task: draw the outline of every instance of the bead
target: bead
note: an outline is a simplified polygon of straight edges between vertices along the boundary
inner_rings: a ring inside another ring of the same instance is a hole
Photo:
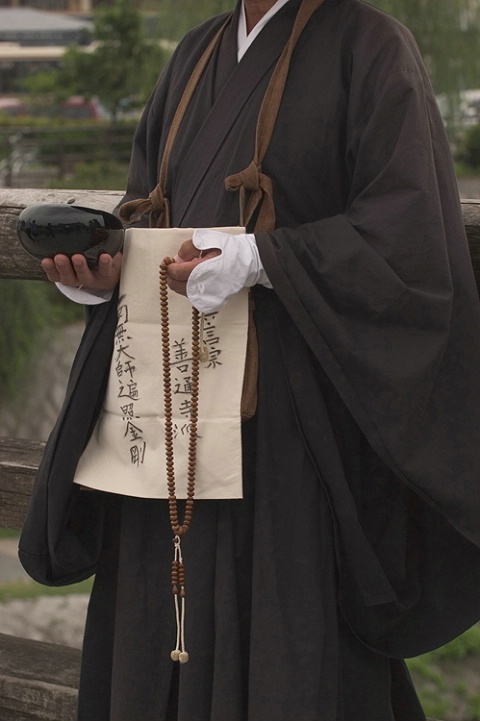
[[[164,435],[170,524],[174,534],[175,559],[181,558],[180,545],[180,538],[188,532],[192,520],[194,501],[197,452],[198,398],[200,367],[201,360],[208,360],[208,348],[204,345],[200,347],[200,335],[203,343],[203,320],[201,325],[199,312],[193,307],[192,312],[192,342],[191,381],[192,385],[190,415],[190,425],[188,451],[187,486],[187,497],[183,525],[179,523],[175,483],[175,469],[173,443],[173,426],[172,419],[173,411],[170,363],[170,343],[169,332],[167,270],[169,264],[175,262],[173,258],[166,257],[160,265],[159,276],[159,288],[161,319],[165,428]],[[185,599],[185,571],[182,562],[174,560],[171,573],[172,593]],[[185,664],[189,659],[189,653],[176,649],[171,652],[171,660]],[[177,625],[178,623],[178,604],[177,606]]]

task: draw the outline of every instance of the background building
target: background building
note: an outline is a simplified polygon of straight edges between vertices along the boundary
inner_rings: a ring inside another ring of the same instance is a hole
[[[50,68],[59,63],[67,46],[73,44],[85,46],[91,42],[92,21],[83,17],[27,7],[5,7],[5,0],[0,0],[0,95],[18,93],[20,81],[31,73]]]
[[[106,5],[112,4],[111,0],[19,0],[0,0],[0,8],[5,7],[15,8],[28,7],[48,11],[63,12],[86,15],[90,15],[99,4]]]
[[[90,20],[78,17],[73,17],[65,13],[50,12],[29,7],[10,8],[0,7],[0,43],[15,43],[21,46],[38,46],[59,45],[63,46],[73,43],[84,45],[90,43],[90,32],[92,28],[92,24]]]

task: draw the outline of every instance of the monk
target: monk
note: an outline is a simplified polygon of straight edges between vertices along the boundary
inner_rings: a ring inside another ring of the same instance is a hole
[[[136,131],[126,193],[118,212],[127,224],[197,228],[168,267],[169,285],[205,314],[221,307],[242,287],[250,287],[258,345],[257,410],[242,426],[244,499],[198,502],[184,548],[189,560],[188,664],[171,661],[174,625],[169,579],[172,547],[167,501],[72,490],[70,479],[101,407],[112,350],[121,257],[101,256],[97,271],[89,270],[82,256],[60,256],[42,263],[48,278],[78,300],[91,304],[88,324],[73,369],[64,409],[49,441],[19,550],[28,571],[45,583],[66,583],[95,573],[84,644],[77,721],[422,721],[426,720],[403,660],[446,643],[480,619],[480,311],[448,143],[429,80],[412,34],[396,20],[362,0],[239,0],[233,12],[212,18],[186,35],[157,83]],[[158,176],[170,129],[186,87],[210,47],[176,134],[162,183]],[[281,65],[286,73],[279,98],[270,102],[267,91]],[[244,224],[242,240],[209,229]]]

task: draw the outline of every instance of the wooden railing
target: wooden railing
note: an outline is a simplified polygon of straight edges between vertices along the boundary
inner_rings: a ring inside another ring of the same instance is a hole
[[[36,187],[47,187],[53,182],[62,181],[75,170],[78,164],[96,163],[98,167],[107,167],[114,162],[120,173],[126,173],[130,156],[135,123],[118,123],[114,125],[103,123],[76,124],[68,123],[62,126],[0,126],[0,182],[4,188],[22,188],[28,185]]]
[[[0,721],[74,721],[76,713],[76,702],[80,664],[80,651],[75,648],[0,634]],[[18,215],[24,207],[45,202],[65,202],[74,197],[77,204],[112,211],[121,193],[109,192],[27,190],[10,190],[0,190],[0,278],[9,278],[34,280],[45,279],[37,261],[26,254],[19,244],[16,235],[16,226]],[[45,445],[40,442],[0,437],[0,527],[20,530],[23,524],[36,472]],[[2,353],[8,349],[0,348]]]
[[[76,649],[28,640],[0,634],[0,721],[74,721],[76,696],[81,653]],[[45,279],[37,261],[29,257],[19,245],[16,235],[16,221],[23,207],[39,203],[65,202],[74,198],[76,204],[111,211],[122,194],[111,191],[80,191],[12,190],[0,190],[0,278],[40,280]],[[0,437],[0,528],[21,529],[24,520],[35,475],[42,453],[44,443]],[[469,241],[470,251],[477,279],[480,289],[480,201],[466,200],[462,202],[464,220]]]

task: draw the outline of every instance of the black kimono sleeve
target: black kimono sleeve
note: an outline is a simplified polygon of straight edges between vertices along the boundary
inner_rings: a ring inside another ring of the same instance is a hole
[[[439,509],[466,538],[480,546],[480,373],[480,321],[478,296],[472,271],[449,149],[429,82],[422,68],[417,71],[405,59],[405,51],[384,63],[380,57],[372,58],[371,66],[353,72],[350,96],[350,124],[345,157],[350,173],[350,195],[343,213],[295,228],[280,228],[269,234],[256,234],[262,261],[276,292],[375,451],[392,470],[430,504]]]

